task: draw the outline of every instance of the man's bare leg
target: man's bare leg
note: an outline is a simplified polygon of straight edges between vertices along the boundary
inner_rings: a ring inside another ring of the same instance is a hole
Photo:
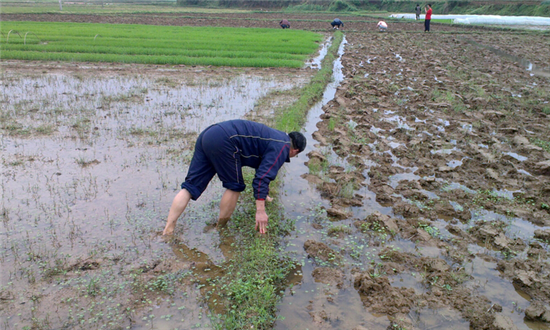
[[[228,189],[224,192],[220,204],[220,211],[218,223],[218,227],[220,228],[224,227],[229,220],[231,216],[235,209],[238,199],[240,195],[240,192],[236,192]]]
[[[175,230],[176,223],[179,217],[184,211],[191,197],[190,193],[186,189],[182,189],[174,198],[170,209],[165,228],[162,235],[169,235],[173,234],[174,228]]]

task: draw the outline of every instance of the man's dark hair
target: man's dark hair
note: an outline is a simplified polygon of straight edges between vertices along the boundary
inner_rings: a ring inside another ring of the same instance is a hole
[[[293,131],[295,132],[288,133],[291,140],[291,144],[293,149],[298,149],[300,153],[304,150],[307,144],[307,141],[305,137],[302,133]]]

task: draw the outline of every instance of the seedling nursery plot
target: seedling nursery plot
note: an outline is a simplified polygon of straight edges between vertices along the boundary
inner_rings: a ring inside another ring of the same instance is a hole
[[[284,31],[272,29],[254,29],[203,27],[175,27],[119,24],[115,25],[82,23],[18,22],[3,22],[1,26],[2,37],[1,48],[3,59],[64,61],[113,62],[123,63],[205,65],[244,67],[301,67],[307,57],[317,49],[321,36],[313,32],[295,30],[291,31]]]

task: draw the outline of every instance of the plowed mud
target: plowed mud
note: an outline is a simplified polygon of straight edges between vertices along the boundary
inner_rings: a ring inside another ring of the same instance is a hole
[[[550,221],[550,151],[548,143],[550,106],[548,78],[536,75],[523,65],[473,44],[470,39],[538,64],[547,63],[548,37],[530,36],[499,33],[466,35],[386,33],[348,33],[346,51],[342,59],[345,78],[332,101],[326,105],[315,136],[320,149],[309,154],[310,169],[318,163],[325,171],[309,173],[307,177],[331,203],[327,213],[333,220],[353,224],[351,234],[359,232],[379,237],[369,242],[373,247],[404,240],[434,251],[435,258],[388,247],[381,249],[375,262],[366,270],[352,270],[353,285],[359,292],[365,307],[371,313],[389,315],[390,328],[432,328],[412,317],[413,311],[450,309],[458,311],[472,329],[513,329],[520,328],[547,329],[546,317],[550,300],[546,275],[549,271],[547,238]],[[488,289],[485,296],[472,284],[479,280],[468,267],[477,263],[493,264],[499,277],[512,284],[516,292],[530,300],[525,311],[508,303],[504,309]],[[352,205],[368,202],[360,192],[371,191],[378,205],[392,209],[385,214]],[[405,273],[416,274],[421,291],[392,284]],[[331,151],[347,161],[346,167],[332,165],[329,159]],[[353,191],[343,195],[347,183],[352,183]],[[343,244],[333,241],[326,249]],[[519,312],[525,320],[512,315]],[[324,320],[321,324],[328,325],[332,321]],[[435,328],[446,328],[443,322]],[[511,230],[515,225],[524,228]]]

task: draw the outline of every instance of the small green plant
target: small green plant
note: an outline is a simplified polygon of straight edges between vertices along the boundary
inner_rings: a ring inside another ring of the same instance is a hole
[[[86,287],[86,293],[90,296],[94,297],[99,294],[101,289],[100,285],[100,281],[101,282],[99,278],[90,278]]]
[[[351,182],[346,182],[346,183],[342,185],[338,192],[338,196],[345,198],[352,198],[356,189],[355,184],[353,181],[349,181]]]
[[[430,236],[435,237],[439,236],[440,234],[439,228],[431,226],[427,224],[419,224],[419,227],[426,231]]]
[[[343,225],[339,225],[337,226],[333,226],[328,229],[327,233],[329,236],[333,236],[341,234],[351,234],[352,232],[351,228],[349,226]]]
[[[332,116],[329,120],[328,126],[328,130],[330,131],[334,131],[336,125],[336,121]]]
[[[534,139],[530,141],[532,142],[532,143],[544,149],[545,151],[550,152],[550,141],[546,140],[538,139]]]

